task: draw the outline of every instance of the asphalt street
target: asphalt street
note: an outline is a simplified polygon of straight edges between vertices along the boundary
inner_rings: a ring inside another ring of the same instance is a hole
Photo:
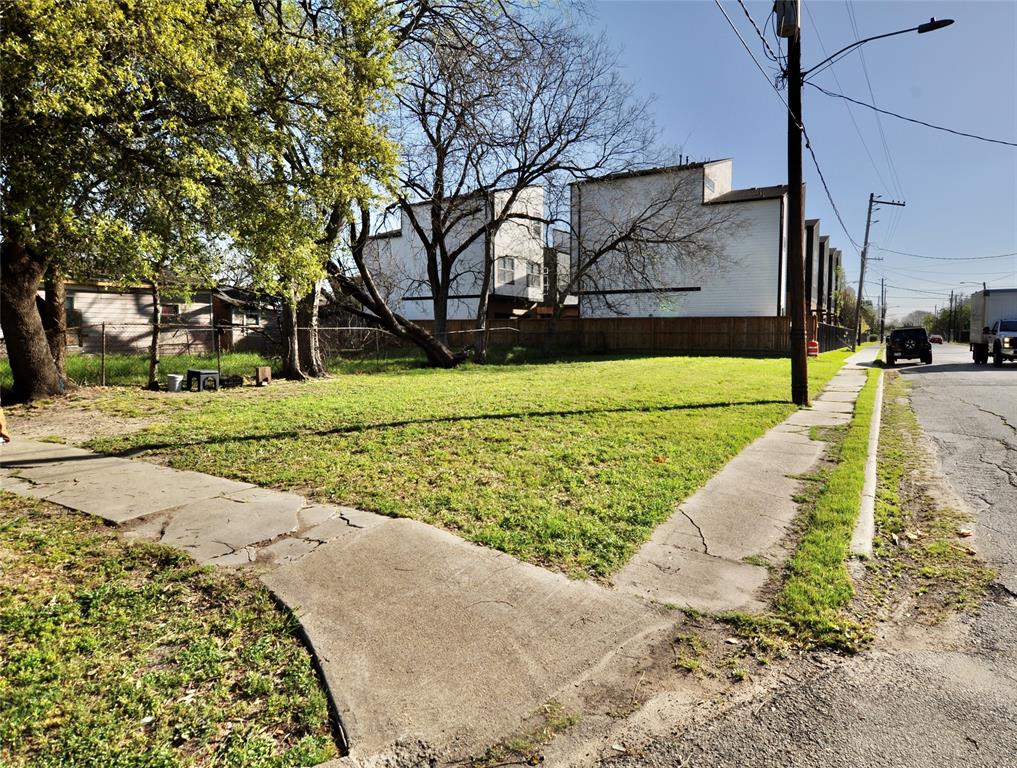
[[[965,345],[945,345],[936,348],[933,366],[900,366],[901,372],[912,384],[912,401],[923,430],[935,440],[944,473],[953,489],[967,504],[975,516],[979,552],[1000,573],[1000,581],[1012,592],[1017,593],[1017,364],[1005,363],[1003,367],[975,366]]]
[[[637,753],[608,762],[610,766],[679,766],[683,768],[725,766],[837,768],[847,767],[942,768],[949,766],[1017,767],[1017,413],[1017,365],[1007,364],[1001,369],[973,365],[965,345],[936,346],[933,366],[897,366],[912,384],[913,403],[923,430],[934,440],[945,478],[976,517],[976,547],[999,573],[999,584],[973,622],[936,638],[915,631],[908,640],[829,664],[829,668],[811,673],[793,669],[775,689],[713,721],[670,739],[655,741]]]

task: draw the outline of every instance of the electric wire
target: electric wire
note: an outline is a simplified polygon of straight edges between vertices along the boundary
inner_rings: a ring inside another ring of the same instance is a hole
[[[892,156],[881,119],[877,114],[876,121],[891,177],[896,187],[896,194],[901,199],[906,197],[903,187]],[[864,52],[862,47],[857,47],[858,52],[864,78],[873,104],[876,102]],[[845,5],[850,24],[857,40],[862,36],[859,30],[853,7],[850,0],[844,0]]]
[[[807,84],[830,97],[839,98],[875,111],[884,114],[909,122],[921,125],[929,128],[980,141],[1008,146],[1017,147],[1017,142],[990,138],[937,125],[921,120],[902,115],[853,98],[841,93],[833,92],[808,80]]]
[[[765,36],[756,23],[754,19],[749,12],[743,0],[737,0],[744,14],[751,24],[757,35],[763,43],[767,57],[775,63],[779,63],[779,59],[770,46]]]
[[[889,191],[890,187],[885,180],[876,163],[869,147],[861,131],[850,105],[844,104],[850,119],[865,151],[870,163],[878,178],[882,186]],[[818,27],[815,21],[808,4],[804,4],[805,10],[824,56],[828,53]],[[835,68],[831,73],[838,87],[843,89]]]
[[[1017,251],[995,255],[983,256],[975,256],[953,257],[932,256],[884,248],[877,245],[869,245],[872,247],[884,252],[911,257],[930,260],[945,261],[975,261],[1005,258],[1017,256]]]
[[[810,138],[801,120],[795,120],[795,124],[802,132],[808,150],[826,196],[845,235],[856,251],[860,252],[861,247],[851,235],[834,200],[828,184],[820,166]],[[715,4],[723,15],[757,68],[777,95],[790,114],[790,107],[784,96],[769,77],[764,69],[721,4],[720,0],[714,0]]]

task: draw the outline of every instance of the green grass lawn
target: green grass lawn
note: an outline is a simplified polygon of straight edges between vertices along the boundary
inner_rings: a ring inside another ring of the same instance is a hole
[[[189,766],[229,766],[261,768],[314,765],[337,755],[329,727],[326,698],[314,674],[310,656],[297,638],[295,620],[277,609],[265,590],[227,574],[196,566],[186,554],[153,544],[127,544],[101,522],[39,502],[0,493],[0,765],[13,767],[170,768]]]
[[[789,397],[789,360],[700,357],[649,357],[562,363],[466,366],[453,370],[415,369],[336,378],[295,386],[225,392],[189,400],[194,406],[166,411],[150,429],[128,437],[97,441],[95,447],[108,453],[134,449],[162,455],[174,466],[301,492],[316,499],[347,504],[390,515],[410,517],[452,530],[465,538],[577,576],[603,577],[616,570],[673,510],[747,444],[794,411]],[[847,351],[825,354],[810,364],[810,386],[816,392],[842,364]]]

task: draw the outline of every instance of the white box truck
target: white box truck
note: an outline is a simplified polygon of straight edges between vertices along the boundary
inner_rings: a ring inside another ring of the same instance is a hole
[[[1017,360],[1017,288],[988,289],[974,293],[970,298],[970,347],[974,363],[986,365],[991,357],[994,366],[1001,367],[1004,360],[1013,361]]]

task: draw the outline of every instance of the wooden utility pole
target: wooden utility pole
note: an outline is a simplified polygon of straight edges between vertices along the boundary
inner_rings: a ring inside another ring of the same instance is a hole
[[[881,278],[880,307],[880,343],[884,343],[885,335],[886,299],[886,295],[885,278]]]
[[[861,340],[861,307],[866,266],[868,258],[869,242],[873,210],[880,205],[889,205],[903,207],[907,204],[901,201],[882,200],[873,193],[870,193],[868,207],[865,234],[861,256],[860,273],[856,299],[856,304],[854,318],[854,342],[851,349],[856,349]]]
[[[954,339],[954,314],[955,310],[954,305],[954,291],[951,291],[949,308],[948,313],[948,321],[947,340],[951,343]]]
[[[792,401],[798,405],[809,405],[807,358],[807,318],[806,313],[803,245],[804,241],[804,196],[802,172],[802,107],[801,34],[798,2],[784,3],[786,11],[778,32],[788,40],[787,67],[785,71],[788,88],[787,154],[788,174],[788,312],[790,321],[791,385]]]

